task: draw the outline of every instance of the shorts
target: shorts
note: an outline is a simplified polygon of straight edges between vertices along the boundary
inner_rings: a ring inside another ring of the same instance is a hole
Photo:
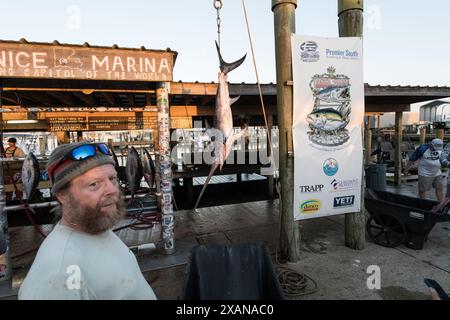
[[[419,174],[418,179],[418,186],[419,192],[426,192],[434,188],[438,191],[443,191],[443,180],[442,175],[439,175],[435,177],[431,177],[421,176]]]

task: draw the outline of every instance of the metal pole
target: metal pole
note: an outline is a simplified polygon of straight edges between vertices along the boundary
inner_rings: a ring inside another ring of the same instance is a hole
[[[403,113],[401,112],[396,112],[395,115],[395,127],[396,131],[395,142],[395,164],[394,181],[395,185],[400,185],[401,183],[401,169],[402,159],[401,155],[402,133],[402,123]]]
[[[159,161],[160,179],[162,196],[161,200],[162,218],[162,226],[161,230],[165,254],[173,254],[175,250],[174,241],[174,226],[172,181],[172,163],[170,145],[170,122],[169,99],[170,83],[166,82],[162,82],[157,85],[156,95],[158,110],[158,129]]]
[[[280,199],[280,257],[284,260],[295,262],[299,260],[300,252],[300,234],[298,224],[294,219],[293,206],[294,174],[294,158],[292,136],[293,96],[293,87],[287,84],[293,80],[292,69],[291,36],[295,31],[295,10],[297,6],[297,0],[272,0],[272,10],[274,14],[275,46],[276,50],[277,96],[277,109],[279,132],[279,166],[281,190]]]
[[[339,37],[363,37],[363,0],[338,0],[338,15]],[[360,207],[362,211],[354,213],[347,213],[345,216],[345,245],[350,248],[357,250],[363,250],[365,246],[365,219],[364,196],[364,187],[365,183],[364,178],[364,168],[361,168],[362,171],[361,176],[362,187]],[[364,136],[364,128],[362,128],[362,133]]]
[[[0,232],[3,232],[5,236],[8,249],[3,255],[0,255],[0,283],[6,282],[10,282],[11,278],[11,260],[10,255],[8,226],[7,213],[5,210],[6,203],[6,199],[4,185],[3,163],[0,162]],[[0,150],[0,154],[3,150],[3,114],[2,99],[2,88],[0,85],[0,144],[1,142]]]

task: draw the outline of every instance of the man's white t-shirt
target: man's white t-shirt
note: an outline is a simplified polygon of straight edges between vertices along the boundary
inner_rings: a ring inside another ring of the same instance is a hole
[[[427,177],[434,177],[438,176],[442,174],[441,169],[441,165],[439,159],[439,157],[442,151],[431,150],[431,148],[428,148],[420,159],[419,161],[418,172],[419,175]]]
[[[92,235],[80,232],[58,223],[41,245],[33,264],[20,288],[18,298],[22,300],[33,299],[54,299],[63,300],[70,299],[74,300],[83,299],[117,300],[121,299],[144,300],[156,299],[154,292],[143,276],[134,255],[124,243],[110,230],[97,235]]]

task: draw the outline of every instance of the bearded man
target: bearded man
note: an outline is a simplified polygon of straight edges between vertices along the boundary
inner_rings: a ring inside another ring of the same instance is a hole
[[[52,183],[52,193],[58,201],[60,220],[41,245],[33,264],[19,290],[19,299],[97,299],[106,300],[129,299],[156,299],[154,292],[143,276],[134,255],[129,249],[111,230],[124,216],[124,206],[118,183],[117,173],[114,167],[115,163],[106,145],[85,142],[65,144],[58,147],[52,152],[47,165],[47,170]]]

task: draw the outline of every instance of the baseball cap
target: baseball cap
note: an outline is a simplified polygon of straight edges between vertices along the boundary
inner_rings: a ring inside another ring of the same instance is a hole
[[[441,139],[437,138],[436,138],[431,141],[431,143],[432,145],[435,150],[439,151],[443,149],[443,141]]]

